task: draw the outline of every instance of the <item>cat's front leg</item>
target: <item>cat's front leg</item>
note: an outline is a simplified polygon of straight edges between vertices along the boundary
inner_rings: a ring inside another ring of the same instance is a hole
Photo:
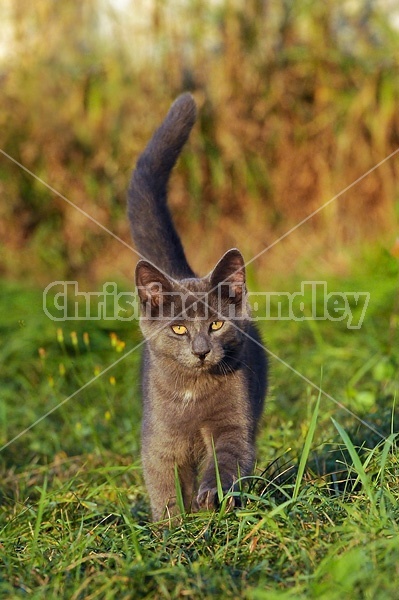
[[[237,428],[228,431],[218,435],[217,433],[212,435],[214,442],[208,455],[208,460],[198,492],[197,501],[199,508],[206,509],[217,508],[219,504],[216,468],[218,471],[223,494],[236,489],[235,485],[238,479],[249,474],[253,466],[255,453],[253,445],[248,438],[247,432]],[[230,508],[239,504],[237,498],[231,497],[228,502],[227,507]]]
[[[158,521],[164,519],[169,519],[176,523],[176,517],[182,516],[182,512],[190,512],[194,494],[195,482],[195,478],[196,474],[194,469],[190,464],[184,463],[179,465],[180,462],[176,456],[167,454],[165,451],[161,453],[157,451],[156,447],[149,445],[142,451],[142,458],[145,482],[149,493],[153,520]],[[183,501],[183,506],[179,503],[178,498],[179,490]]]
[[[177,516],[180,512],[177,502],[174,468],[174,462],[166,459],[149,450],[142,453],[142,459],[145,483],[149,494],[151,507],[152,521],[159,521],[163,519]]]

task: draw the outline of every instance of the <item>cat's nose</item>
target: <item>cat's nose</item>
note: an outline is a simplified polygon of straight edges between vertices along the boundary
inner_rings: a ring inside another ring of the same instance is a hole
[[[199,359],[203,361],[206,357],[208,353],[209,355],[210,350],[207,350],[207,351],[203,353],[193,352]]]
[[[211,348],[208,340],[206,336],[202,334],[198,334],[193,340],[192,345],[192,353],[200,359],[204,360],[206,356],[210,353]]]

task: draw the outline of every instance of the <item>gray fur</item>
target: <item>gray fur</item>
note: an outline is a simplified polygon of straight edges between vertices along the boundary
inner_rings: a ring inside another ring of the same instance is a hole
[[[196,277],[189,266],[166,204],[166,186],[171,171],[194,123],[196,111],[193,98],[186,93],[175,101],[161,126],[155,133],[137,164],[129,191],[129,214],[134,242],[143,258],[136,267],[136,283],[142,307],[140,326],[147,341],[143,359],[143,400],[142,457],[145,481],[150,496],[153,520],[179,515],[176,499],[175,472],[177,468],[186,511],[218,506],[214,454],[215,449],[223,490],[233,490],[237,477],[249,475],[253,469],[255,454],[254,443],[256,430],[266,392],[267,361],[258,332],[251,321],[246,298],[244,259],[237,249],[230,250],[221,258],[210,275],[202,278]],[[176,324],[184,328],[185,334],[177,334],[171,328]]]

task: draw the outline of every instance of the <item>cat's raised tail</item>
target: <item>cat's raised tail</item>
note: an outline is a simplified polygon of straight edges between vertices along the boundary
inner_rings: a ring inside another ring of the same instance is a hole
[[[196,120],[196,104],[191,94],[185,93],[176,99],[163,122],[154,134],[138,160],[132,175],[128,193],[128,212],[133,239],[137,249],[142,257],[176,279],[195,276],[187,262],[180,239],[175,229],[167,204],[167,185],[171,172]]]

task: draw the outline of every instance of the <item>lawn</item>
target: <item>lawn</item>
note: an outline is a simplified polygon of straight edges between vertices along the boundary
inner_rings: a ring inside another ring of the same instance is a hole
[[[6,598],[244,598],[393,599],[398,597],[399,564],[399,473],[395,403],[398,393],[398,264],[386,251],[379,250],[359,264],[345,280],[328,279],[329,291],[369,291],[370,299],[361,328],[349,329],[346,321],[266,321],[259,323],[271,354],[270,390],[258,441],[258,461],[254,480],[243,482],[242,507],[227,513],[223,502],[220,511],[188,515],[178,528],[149,522],[149,505],[140,467],[140,395],[139,372],[141,336],[136,323],[104,320],[52,322],[43,312],[41,290],[3,281],[0,311],[1,384],[0,389],[1,502],[0,517],[0,596]],[[300,291],[300,282],[291,278],[282,291]]]

